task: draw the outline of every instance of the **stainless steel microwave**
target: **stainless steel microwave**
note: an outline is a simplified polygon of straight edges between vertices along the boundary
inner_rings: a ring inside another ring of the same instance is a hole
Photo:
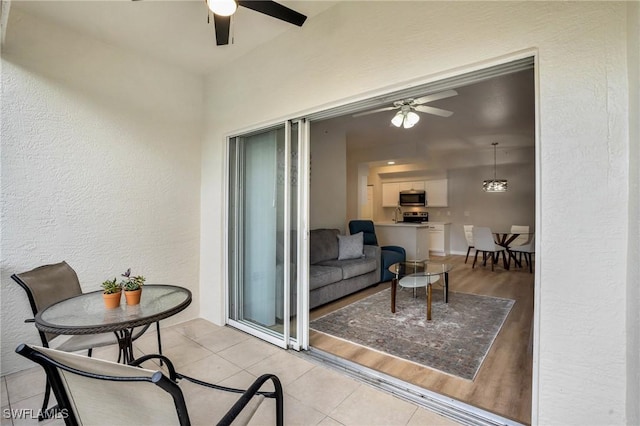
[[[400,191],[399,196],[399,204],[402,206],[426,206],[426,192],[423,190],[408,190],[404,191]]]

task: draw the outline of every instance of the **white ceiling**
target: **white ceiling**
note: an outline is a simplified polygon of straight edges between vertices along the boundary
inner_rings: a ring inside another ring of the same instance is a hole
[[[419,112],[420,121],[411,129],[397,128],[390,123],[397,110],[379,112],[357,117],[350,114],[314,123],[321,132],[346,134],[348,150],[362,161],[374,165],[382,165],[392,159],[398,164],[420,164],[422,168],[445,170],[458,167],[474,167],[493,163],[493,151],[492,142],[498,142],[498,163],[530,163],[534,161],[535,132],[535,94],[533,68],[455,87],[459,95],[428,103],[428,105],[451,111],[453,115],[447,118]],[[414,98],[428,94],[418,92],[410,96]],[[392,100],[379,106],[392,106]]]
[[[230,62],[287,31],[304,31],[304,27],[299,27],[242,7],[233,15],[231,34],[234,43],[226,46],[216,46],[214,24],[207,22],[208,10],[204,0],[179,0],[101,1],[13,0],[10,7],[40,17],[82,34],[87,34],[101,41],[173,64],[199,74],[206,74],[222,64]],[[334,5],[336,1],[278,1],[282,4],[308,16],[305,26],[313,17]]]

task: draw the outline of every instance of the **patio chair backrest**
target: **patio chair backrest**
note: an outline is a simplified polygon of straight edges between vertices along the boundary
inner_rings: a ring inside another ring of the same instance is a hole
[[[82,293],[81,287],[76,272],[64,261],[54,264],[40,266],[29,271],[12,275],[11,278],[21,286],[27,294],[34,317],[39,312],[51,305],[65,299],[78,295]],[[56,335],[55,334],[45,333],[43,342],[43,346]]]
[[[67,424],[116,425],[171,424],[189,425],[189,420],[182,392],[176,384],[160,372],[79,355],[36,346],[21,345],[16,352],[43,366],[50,380],[60,408]]]

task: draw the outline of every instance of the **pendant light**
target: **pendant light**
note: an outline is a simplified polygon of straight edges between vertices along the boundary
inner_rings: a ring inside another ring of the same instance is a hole
[[[496,148],[498,144],[497,142],[492,143],[494,150],[494,175],[493,179],[489,180],[484,180],[483,185],[483,190],[486,192],[503,192],[507,191],[508,184],[507,181],[502,179],[498,180],[496,177]]]

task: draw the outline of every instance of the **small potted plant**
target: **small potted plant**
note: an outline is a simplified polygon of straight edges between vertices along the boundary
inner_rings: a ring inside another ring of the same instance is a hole
[[[121,298],[121,286],[117,282],[116,278],[113,278],[113,280],[107,280],[102,283],[103,293],[103,297],[106,309],[110,309],[119,307]]]
[[[140,303],[140,299],[141,295],[142,287],[145,281],[145,277],[140,275],[138,276],[131,276],[131,270],[130,268],[122,275],[123,279],[120,284],[121,287],[124,291],[126,301],[128,305],[135,305]]]

